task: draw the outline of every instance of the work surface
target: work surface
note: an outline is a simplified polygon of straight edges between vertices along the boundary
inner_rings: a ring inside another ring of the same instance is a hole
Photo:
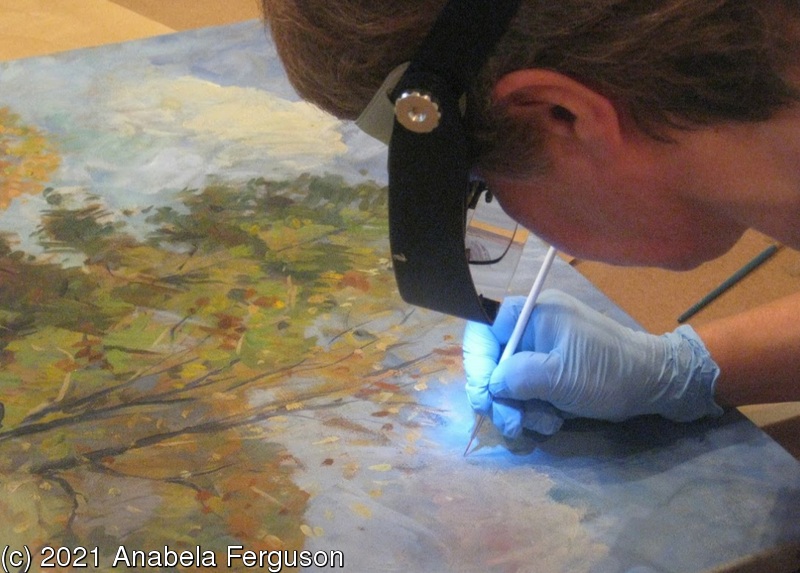
[[[558,436],[506,443],[487,430],[473,454],[462,456],[473,420],[464,396],[460,354],[461,321],[405,306],[396,296],[386,240],[383,148],[297,100],[285,80],[261,25],[253,22],[9,63],[0,67],[0,111],[7,177],[0,199],[1,331],[0,516],[0,548],[82,547],[90,551],[86,564],[105,571],[126,564],[120,551],[152,551],[154,561],[168,550],[214,552],[217,565],[224,566],[228,549],[342,551],[348,571],[697,572],[756,559],[758,571],[793,571],[800,542],[800,464],[736,411],[714,421],[681,426],[650,418],[619,425],[574,420]],[[558,260],[549,282],[622,321],[629,320],[575,271]],[[525,293],[545,249],[533,241],[527,247],[512,290]]]

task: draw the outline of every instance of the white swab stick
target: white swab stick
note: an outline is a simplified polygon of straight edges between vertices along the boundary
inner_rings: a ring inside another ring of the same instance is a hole
[[[547,252],[542,265],[527,297],[508,342],[498,362],[502,362],[515,353],[544,284],[547,275],[557,253],[557,249],[551,246]],[[465,457],[469,452],[470,448],[482,425],[485,419],[485,416],[478,416],[476,423],[464,453]]]

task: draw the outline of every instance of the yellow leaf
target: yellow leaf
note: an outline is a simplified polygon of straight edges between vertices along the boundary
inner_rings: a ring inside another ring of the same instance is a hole
[[[412,430],[406,433],[406,440],[409,442],[414,443],[418,441],[422,436],[422,432],[419,430]]]
[[[193,380],[201,377],[207,373],[207,368],[201,363],[194,362],[196,363],[191,363],[184,366],[181,372],[181,378],[185,380]]]
[[[262,539],[268,545],[277,549],[283,548],[285,545],[284,541],[278,537],[272,534],[266,533]]]
[[[220,514],[224,512],[225,505],[223,500],[219,497],[214,496],[205,502],[205,506],[210,513]]]
[[[341,439],[337,436],[331,436],[316,442],[313,442],[313,445],[318,445],[329,444],[337,442]]]
[[[386,463],[387,464],[379,464],[371,466],[369,466],[369,469],[373,471],[382,472],[386,472],[391,471],[392,467],[390,464]]]
[[[347,479],[352,479],[358,472],[361,466],[356,462],[350,462],[345,464],[343,470],[343,476]]]
[[[367,506],[360,503],[356,503],[351,506],[351,508],[355,514],[365,518],[372,518],[372,513],[371,509]]]

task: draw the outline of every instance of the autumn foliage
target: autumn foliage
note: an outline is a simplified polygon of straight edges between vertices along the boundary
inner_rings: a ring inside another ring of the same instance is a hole
[[[404,405],[412,403],[398,377],[402,364],[386,364],[386,357],[417,327],[408,319],[415,311],[398,300],[386,247],[386,191],[373,183],[350,185],[338,177],[302,176],[293,181],[258,180],[182,192],[172,206],[143,209],[135,213],[110,213],[95,196],[76,198],[49,188],[36,237],[46,254],[34,256],[15,249],[12,236],[0,240],[0,390],[6,411],[0,435],[0,513],[21,526],[8,543],[69,543],[152,548],[168,542],[173,549],[235,538],[252,550],[301,548],[310,530],[302,521],[308,494],[292,481],[299,462],[265,432],[263,422],[277,416],[294,416],[353,400],[372,401],[377,431],[352,427],[366,439],[381,440]],[[414,359],[414,383],[425,383],[426,373],[459,368],[458,346],[453,352],[438,350]]]
[[[60,157],[49,139],[37,129],[23,124],[18,116],[5,107],[0,107],[0,209],[6,209],[12,200],[23,195],[36,195],[41,193],[50,176],[60,164]]]

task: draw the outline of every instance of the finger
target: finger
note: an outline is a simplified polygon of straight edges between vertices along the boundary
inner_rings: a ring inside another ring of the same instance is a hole
[[[560,355],[553,353],[546,354],[535,352],[520,352],[511,356],[496,367],[492,373],[488,387],[489,392],[496,398],[508,398],[525,401],[532,400],[540,400],[553,403],[554,388],[563,367]]]
[[[509,340],[518,320],[522,309],[525,303],[525,297],[509,297],[503,302],[491,327],[491,329],[501,345],[505,345]]]
[[[487,416],[491,408],[492,398],[488,390],[488,384],[501,353],[501,345],[489,326],[481,323],[469,322],[465,329],[463,345],[463,355],[464,367],[467,381],[466,388],[469,403],[476,412]]]

